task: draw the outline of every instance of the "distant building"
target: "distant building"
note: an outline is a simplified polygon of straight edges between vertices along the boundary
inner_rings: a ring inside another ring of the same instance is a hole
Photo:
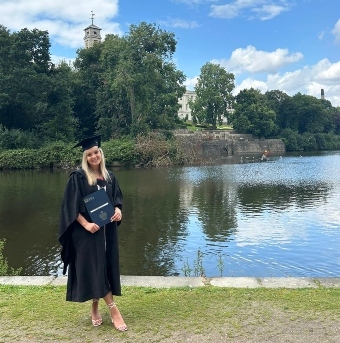
[[[184,95],[180,98],[178,102],[181,106],[178,112],[178,115],[180,119],[185,119],[189,121],[192,121],[192,117],[191,110],[189,106],[189,100],[195,101],[196,97],[196,93],[193,91],[186,91]]]
[[[94,44],[102,42],[101,41],[101,36],[100,34],[101,28],[93,24],[94,15],[92,11],[90,12],[92,13],[91,16],[92,24],[87,27],[84,29],[85,33],[84,41],[86,49],[92,47],[93,47]]]
[[[324,89],[321,89],[321,99],[325,99],[324,94]]]
[[[189,91],[187,90],[184,95],[180,98],[179,98],[178,102],[181,106],[178,112],[178,117],[181,119],[185,119],[189,121],[192,121],[192,114],[191,110],[189,106],[189,100],[195,101],[196,97],[196,93],[193,91]],[[227,109],[228,113],[233,113],[234,109]],[[223,123],[227,123],[227,119],[223,117]]]

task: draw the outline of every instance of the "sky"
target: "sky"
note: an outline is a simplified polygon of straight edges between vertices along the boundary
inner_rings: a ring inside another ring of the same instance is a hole
[[[216,63],[235,75],[235,84],[234,95],[238,94],[240,90],[254,88],[264,93],[271,90],[280,90],[292,96],[299,92],[319,98],[323,88],[325,93],[325,98],[331,102],[333,106],[340,106],[340,21],[339,0],[104,0],[60,1],[42,0],[1,0],[0,23],[13,33],[24,28],[48,31],[51,42],[50,54],[54,63],[63,60],[72,62],[75,58],[77,49],[84,47],[84,29],[91,24],[91,17],[93,12],[94,24],[100,27],[102,39],[108,34],[128,34],[131,23],[137,25],[142,22],[153,24],[164,30],[174,33],[177,43],[174,61],[178,69],[186,75],[186,87],[193,91],[202,67],[208,62]]]

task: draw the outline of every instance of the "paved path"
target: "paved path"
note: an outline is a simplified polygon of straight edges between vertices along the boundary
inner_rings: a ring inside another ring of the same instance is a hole
[[[270,288],[316,288],[321,286],[326,287],[340,287],[340,278],[309,278],[279,277],[260,278],[246,277],[218,277],[214,278],[194,277],[179,277],[171,276],[167,277],[157,276],[127,276],[121,275],[121,282],[123,286],[130,286],[149,287],[160,288],[183,287],[199,287],[209,285],[219,287],[250,288],[257,288],[261,287]],[[39,286],[48,285],[52,285],[57,286],[62,285],[66,285],[67,277],[65,276],[56,277],[52,276],[4,276],[0,278],[0,284],[7,285],[35,285]]]

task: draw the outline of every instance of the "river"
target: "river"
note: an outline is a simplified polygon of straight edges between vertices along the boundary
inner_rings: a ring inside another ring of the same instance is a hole
[[[123,221],[119,229],[121,273],[127,275],[185,275],[270,277],[340,277],[340,153],[335,151],[315,154],[273,156],[268,162],[224,164],[209,166],[148,169],[114,169],[124,195]],[[57,233],[61,198],[70,171],[64,170],[47,171],[0,171],[0,238],[6,238],[4,255],[11,267],[16,268],[23,267],[22,275],[61,275],[62,269]]]

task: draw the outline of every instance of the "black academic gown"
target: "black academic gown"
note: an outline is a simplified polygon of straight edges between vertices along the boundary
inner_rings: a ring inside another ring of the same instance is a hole
[[[59,232],[59,241],[62,247],[61,256],[64,263],[63,275],[65,275],[68,267],[68,276],[66,300],[70,301],[83,302],[91,299],[104,297],[110,291],[115,295],[121,295],[121,290],[119,264],[118,237],[117,228],[120,222],[113,222],[106,225],[96,232],[91,233],[86,230],[78,223],[76,219],[80,213],[89,221],[91,222],[84,205],[83,197],[94,192],[98,189],[97,185],[91,186],[88,184],[86,176],[83,170],[77,170],[71,174],[66,186],[62,203]],[[118,182],[113,173],[109,172],[111,178],[111,182],[106,182],[106,191],[114,207],[122,208],[122,194]]]

